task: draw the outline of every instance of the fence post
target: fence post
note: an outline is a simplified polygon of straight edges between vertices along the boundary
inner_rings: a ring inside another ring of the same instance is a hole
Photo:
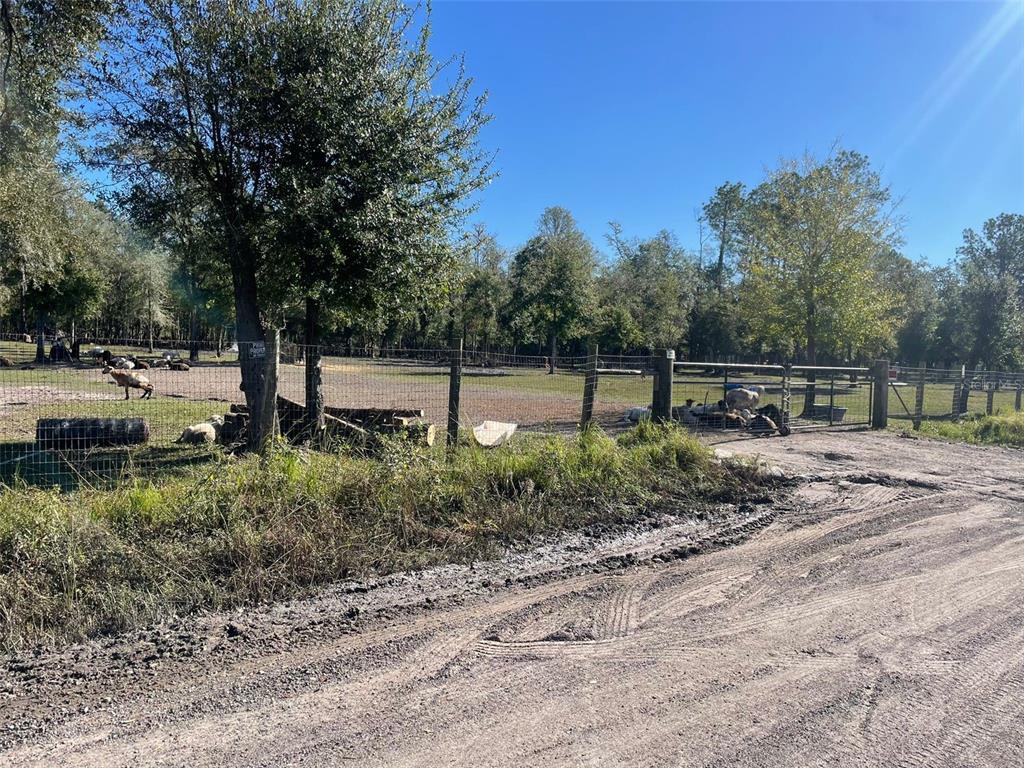
[[[791,388],[792,368],[791,364],[787,363],[784,366],[783,381],[782,404],[782,422],[788,425],[790,421],[791,407]]]
[[[830,375],[829,404],[829,424],[831,427],[834,423],[835,393],[835,372],[831,370]]]
[[[922,423],[926,380],[927,373],[926,364],[922,362],[919,369],[919,373],[916,390],[914,415],[913,416],[913,430],[919,431]]]
[[[654,380],[654,393],[652,403],[652,417],[655,422],[670,422],[672,417],[672,390],[674,370],[675,354],[674,349],[665,349],[663,355],[656,357],[655,362],[656,370]]]
[[[991,382],[987,390],[986,407],[986,415],[992,415],[994,411],[994,396],[996,391],[997,385],[992,385]]]
[[[598,382],[598,347],[595,343],[589,347],[585,376],[581,422],[581,430],[585,430],[592,424],[596,390]]]
[[[959,399],[957,402],[954,414],[955,418],[968,413],[970,392],[971,387],[967,377],[966,365],[962,365],[961,369]]]
[[[887,427],[888,419],[889,360],[876,360],[872,366],[872,379],[873,397],[871,419],[871,428],[876,429],[883,429]]]
[[[460,395],[463,351],[463,341],[460,337],[452,346],[451,351],[447,429],[447,436],[446,440],[448,449],[453,449],[457,446],[460,418]]]
[[[1022,409],[1022,393],[1024,393],[1024,374],[1021,374],[1016,385],[1015,402],[1015,411],[1020,412]]]

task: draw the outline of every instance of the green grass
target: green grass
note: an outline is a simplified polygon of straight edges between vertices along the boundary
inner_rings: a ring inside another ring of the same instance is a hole
[[[957,421],[924,421],[918,434],[954,441],[979,444],[999,445],[1020,448],[1024,448],[1024,413],[1011,413],[966,417]]]
[[[36,643],[55,643],[117,632],[173,614],[291,597],[333,580],[494,556],[539,534],[602,522],[624,521],[660,505],[702,505],[714,500],[739,498],[759,486],[756,469],[743,465],[719,466],[705,447],[683,430],[645,424],[615,440],[593,429],[573,439],[525,435],[499,450],[464,448],[447,461],[444,452],[396,442],[383,444],[372,456],[348,451],[328,454],[282,447],[269,458],[231,458],[207,451],[206,461],[159,480],[130,478],[115,490],[83,489],[67,494],[19,485],[0,493],[0,646],[10,651]]]

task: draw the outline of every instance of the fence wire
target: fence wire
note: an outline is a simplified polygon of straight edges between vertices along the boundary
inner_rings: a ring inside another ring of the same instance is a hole
[[[247,413],[240,359],[263,355],[262,347],[222,343],[158,340],[92,340],[73,346],[49,338],[42,348],[44,362],[37,362],[38,344],[32,337],[13,336],[0,341],[0,484],[21,482],[67,488],[115,483],[136,476],[155,477],[217,460],[244,441]],[[651,356],[565,356],[554,361],[542,356],[442,349],[362,349],[326,345],[312,350],[296,344],[282,344],[277,371],[279,415],[288,438],[309,436],[293,428],[305,424],[307,358],[319,352],[321,385],[329,429],[340,429],[346,438],[356,434],[401,435],[442,448],[446,443],[453,369],[460,370],[457,426],[462,441],[473,440],[473,429],[487,421],[516,424],[520,431],[571,434],[582,422],[589,375],[596,384],[590,409],[591,421],[612,434],[651,416],[662,358]],[[680,362],[673,364],[671,417],[698,431],[743,427],[718,415],[706,416],[733,388],[759,385],[765,390],[758,406],[773,408],[793,428],[863,425],[870,421],[873,387],[866,369],[789,367]],[[890,418],[919,420],[964,414],[1020,410],[1024,374],[955,369],[893,368],[888,389]]]

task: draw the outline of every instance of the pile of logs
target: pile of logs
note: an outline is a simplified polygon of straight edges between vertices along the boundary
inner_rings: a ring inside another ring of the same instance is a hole
[[[433,445],[436,439],[436,425],[423,421],[424,413],[421,409],[387,408],[348,408],[325,406],[323,437],[368,443],[380,435],[397,436],[429,446]],[[309,438],[305,406],[289,399],[277,396],[277,412],[281,434],[291,441],[301,441]],[[220,442],[227,444],[237,444],[243,441],[249,418],[248,408],[244,405],[232,404],[220,433]]]

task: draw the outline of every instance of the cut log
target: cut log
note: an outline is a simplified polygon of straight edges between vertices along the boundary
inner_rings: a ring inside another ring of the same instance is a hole
[[[41,448],[70,450],[102,447],[135,445],[147,442],[150,432],[147,422],[141,418],[74,418],[64,419],[51,418],[37,420],[36,439]]]
[[[369,436],[367,430],[360,426],[339,418],[333,416],[329,414],[325,414],[325,424],[324,429],[326,434],[333,437],[343,437],[347,439],[357,438],[364,440]]]
[[[329,407],[325,407],[325,412],[333,416],[349,421],[363,424],[394,423],[400,418],[410,419],[423,418],[425,413],[422,409],[406,408],[366,408],[344,407]]]

